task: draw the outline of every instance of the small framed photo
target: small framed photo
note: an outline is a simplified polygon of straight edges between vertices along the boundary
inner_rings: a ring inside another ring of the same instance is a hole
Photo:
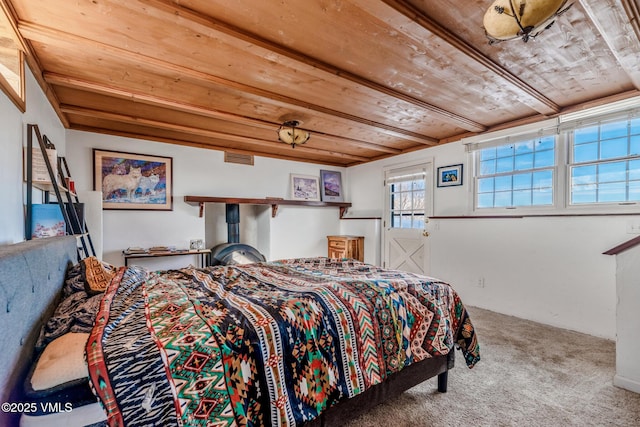
[[[94,190],[102,191],[102,204],[104,209],[153,210],[172,210],[172,158],[131,153],[107,151],[94,149]]]
[[[343,194],[341,176],[341,172],[337,171],[324,170],[320,170],[321,194],[321,199],[324,201],[332,201],[339,202],[343,201]]]
[[[293,200],[320,201],[320,193],[319,178],[315,176],[291,174],[291,196]]]
[[[201,239],[192,239],[194,240],[190,240],[190,250],[203,250],[204,248],[204,241]]]
[[[463,165],[458,163],[457,165],[453,165],[441,167],[437,167],[437,187],[441,187],[456,186],[462,185],[463,181]]]

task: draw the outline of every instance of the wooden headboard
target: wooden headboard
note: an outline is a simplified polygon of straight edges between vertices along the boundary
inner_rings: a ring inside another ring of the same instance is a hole
[[[58,300],[68,266],[77,262],[77,245],[75,236],[64,236],[32,240],[10,245],[0,246],[0,402],[22,402],[22,382],[31,363],[33,350],[41,326],[51,314]],[[11,415],[0,411],[0,425],[14,425],[15,420]]]

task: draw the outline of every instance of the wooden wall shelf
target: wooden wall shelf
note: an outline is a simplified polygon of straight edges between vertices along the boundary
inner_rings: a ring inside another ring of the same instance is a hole
[[[272,211],[272,217],[276,216],[279,205],[292,205],[301,206],[324,207],[338,207],[340,210],[340,219],[344,216],[349,208],[353,204],[346,202],[329,202],[317,201],[295,200],[278,199],[274,198],[244,198],[222,197],[192,196],[185,196],[184,201],[189,204],[200,206],[199,216],[202,217],[204,213],[204,203],[211,203],[240,204],[271,205]]]

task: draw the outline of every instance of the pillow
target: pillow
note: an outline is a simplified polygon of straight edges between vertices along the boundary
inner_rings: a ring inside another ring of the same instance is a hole
[[[93,393],[89,382],[88,371],[84,355],[85,346],[89,336],[89,333],[67,333],[54,340],[47,346],[31,369],[25,381],[24,393],[29,401],[35,405],[35,410],[27,414],[32,418],[26,419],[24,413],[21,419],[20,425],[46,426],[55,425],[83,425],[87,423],[70,424],[68,418],[58,419],[61,415],[69,415],[69,405],[71,405],[73,416],[79,415],[84,412],[75,410],[96,404],[97,399]]]
[[[102,262],[94,256],[91,256],[80,261],[82,274],[84,278],[86,292],[90,295],[93,295],[104,292],[110,283],[112,278],[115,276],[116,270],[114,266]]]
[[[68,333],[57,338],[47,345],[34,366],[27,379],[26,390],[27,394],[40,393],[45,393],[81,383],[88,382],[88,370],[84,355],[85,347],[89,337],[89,333]]]

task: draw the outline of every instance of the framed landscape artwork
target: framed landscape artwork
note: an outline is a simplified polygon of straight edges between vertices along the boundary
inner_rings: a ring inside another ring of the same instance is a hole
[[[337,171],[324,170],[320,170],[321,192],[321,197],[323,201],[329,201],[342,202],[344,198],[343,193],[341,177],[341,172]]]
[[[314,176],[291,174],[291,196],[293,200],[320,201],[320,194],[319,181],[318,177]]]
[[[108,151],[94,149],[94,189],[102,192],[103,209],[156,210],[172,210],[172,158],[131,153]]]

